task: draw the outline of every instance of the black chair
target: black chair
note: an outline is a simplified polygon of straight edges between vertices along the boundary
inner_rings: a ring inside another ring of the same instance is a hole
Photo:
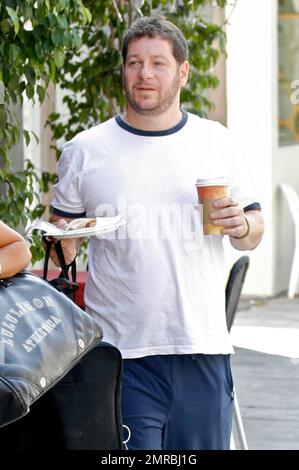
[[[228,331],[230,331],[234,321],[237,310],[242,289],[249,265],[249,256],[243,256],[235,262],[230,271],[226,286],[225,296],[226,294],[226,318]],[[248,450],[248,447],[240,411],[236,391],[234,387],[234,421],[242,450]]]
[[[227,281],[225,294],[226,302],[226,315],[227,327],[229,332],[233,324],[239,301],[242,289],[245,279],[246,275],[249,265],[249,256],[243,256],[237,260],[232,267]]]

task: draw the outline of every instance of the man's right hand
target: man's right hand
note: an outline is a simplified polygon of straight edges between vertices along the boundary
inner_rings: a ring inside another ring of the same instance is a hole
[[[71,264],[74,259],[75,259],[77,252],[77,240],[75,239],[65,239],[61,240],[61,245],[63,252],[66,264],[67,265]],[[60,263],[58,259],[54,245],[52,245],[50,251],[50,257],[56,266],[60,267]],[[51,222],[56,224],[56,226],[62,229],[67,225],[67,221],[64,219],[59,219]],[[50,240],[53,237],[49,237]]]

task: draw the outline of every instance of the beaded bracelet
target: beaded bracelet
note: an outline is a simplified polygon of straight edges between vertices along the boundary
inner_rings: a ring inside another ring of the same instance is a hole
[[[247,226],[247,230],[246,230],[245,234],[239,237],[231,237],[237,239],[242,239],[246,238],[249,234],[250,230],[250,225],[248,220],[246,216],[245,217],[245,221]]]

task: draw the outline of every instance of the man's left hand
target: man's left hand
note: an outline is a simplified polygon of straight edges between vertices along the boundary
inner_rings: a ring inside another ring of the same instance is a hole
[[[223,234],[229,236],[231,245],[238,250],[252,250],[260,243],[264,230],[263,216],[260,210],[247,210],[245,216],[243,208],[240,205],[238,201],[231,197],[227,197],[216,200],[212,205],[216,209],[209,214],[213,224],[223,226]]]
[[[214,202],[213,206],[216,210],[210,213],[210,218],[212,219],[212,223],[217,226],[224,226],[223,233],[232,237],[242,237],[247,231],[247,226],[243,208],[239,205],[238,201],[231,197],[224,197],[226,198],[219,199]]]

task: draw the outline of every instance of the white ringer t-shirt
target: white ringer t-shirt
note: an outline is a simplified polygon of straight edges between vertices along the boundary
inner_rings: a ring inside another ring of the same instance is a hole
[[[218,123],[200,118],[185,111],[179,125],[165,131],[153,132],[137,130],[129,126],[118,116],[79,134],[63,146],[63,152],[58,164],[59,181],[54,188],[53,208],[55,214],[70,217],[126,214],[128,223],[113,234],[91,237],[89,252],[89,270],[85,296],[86,309],[98,320],[104,331],[104,340],[118,347],[125,359],[160,354],[188,354],[192,353],[227,354],[233,351],[226,326],[225,311],[225,285],[227,274],[224,269],[224,256],[221,236],[203,236],[201,217],[198,209],[195,183],[197,178],[228,177],[232,195],[246,209],[259,208],[256,193],[241,152],[228,130]]]

